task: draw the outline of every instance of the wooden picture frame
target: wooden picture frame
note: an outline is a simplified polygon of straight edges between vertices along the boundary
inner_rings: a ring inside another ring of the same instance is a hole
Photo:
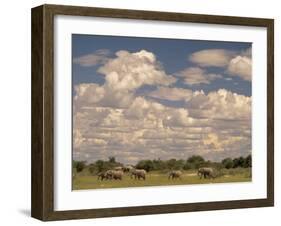
[[[115,9],[83,7],[52,5],[43,5],[32,9],[32,123],[32,191],[31,211],[32,217],[45,221],[73,219],[92,218],[122,216],[150,214],[157,214],[181,212],[244,208],[274,206],[274,22],[272,19],[250,18],[177,13],[158,12]],[[230,201],[204,202],[202,203],[183,203],[163,205],[143,206],[115,208],[83,209],[64,211],[54,211],[54,141],[53,137],[54,131],[54,24],[54,15],[63,15],[114,18],[118,18],[163,21],[198,23],[225,25],[233,25],[263,27],[267,29],[267,161],[267,198]]]

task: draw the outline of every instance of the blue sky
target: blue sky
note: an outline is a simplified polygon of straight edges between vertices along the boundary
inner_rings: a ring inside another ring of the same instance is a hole
[[[196,65],[188,60],[188,56],[193,53],[201,50],[212,49],[223,49],[240,53],[241,51],[245,51],[251,47],[251,43],[212,41],[192,40],[172,39],[150,38],[129,37],[109,36],[86,35],[74,34],[72,36],[72,54],[73,59],[89,54],[91,54],[101,49],[106,49],[111,51],[109,57],[114,57],[114,53],[120,50],[126,50],[129,52],[137,52],[144,49],[154,53],[168,74],[173,74],[186,68],[195,66]],[[182,88],[186,88],[194,90],[204,90],[206,93],[223,88],[239,94],[251,96],[251,82],[244,80],[238,76],[236,76],[230,81],[223,79],[217,79],[209,84],[188,85],[182,82],[182,79],[179,79],[174,86]],[[73,85],[81,83],[92,83],[104,84],[104,77],[95,71],[101,66],[99,64],[89,67],[85,67],[78,64],[73,64]],[[208,72],[221,74],[225,78],[231,77],[226,73],[225,68],[215,67],[208,67]],[[145,91],[146,88],[151,89],[151,87],[144,87],[140,88]]]

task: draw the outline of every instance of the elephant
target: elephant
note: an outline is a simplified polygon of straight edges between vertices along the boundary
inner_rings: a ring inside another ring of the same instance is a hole
[[[103,172],[98,173],[98,180],[105,180],[112,179],[111,176],[111,170],[107,170],[109,171]]]
[[[116,166],[118,167],[114,167],[114,170],[118,171],[122,171],[123,169],[123,167],[121,166]]]
[[[122,167],[122,169],[124,173],[130,172],[135,168],[133,166],[129,165],[127,166]]]
[[[213,168],[206,167],[200,168],[198,170],[198,177],[199,175],[201,180],[203,176],[205,178],[203,179],[210,178],[214,179],[215,178],[214,173],[214,172]]]
[[[142,179],[145,180],[146,178],[146,171],[143,169],[134,169],[131,173],[131,178],[138,179],[138,180]]]
[[[123,171],[117,170],[108,170],[107,173],[110,178],[111,179],[118,180],[122,180],[123,175]]]
[[[182,176],[182,172],[180,170],[174,171],[175,170],[171,171],[170,172],[168,178],[169,179],[174,179],[179,178],[177,179],[182,179],[181,176]]]
[[[100,180],[104,180],[106,178],[105,174],[106,176],[105,172],[102,172],[98,173],[97,177],[98,175],[97,179]]]

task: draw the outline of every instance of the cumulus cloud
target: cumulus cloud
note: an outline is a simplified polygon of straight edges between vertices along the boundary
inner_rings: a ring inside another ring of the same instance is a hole
[[[235,58],[231,59],[231,60],[228,66],[228,71],[231,75],[236,76],[238,76],[245,80],[251,81],[252,69],[252,61],[249,57],[243,56],[236,56]]]
[[[237,148],[238,145],[243,146],[250,146],[251,142],[246,136],[246,138],[241,136],[225,136],[221,134],[211,133],[208,134],[206,134],[203,138],[203,144],[216,152],[225,152],[225,150],[235,148],[233,149]],[[229,153],[229,156],[233,157],[233,153]],[[246,150],[249,151],[249,148]]]
[[[155,158],[169,159],[170,158],[186,158],[194,154],[198,154],[216,160],[223,156],[238,156],[236,155],[250,152],[251,148],[251,98],[224,90],[220,90],[207,94],[201,91],[192,92],[192,97],[186,101],[186,106],[181,108],[169,107],[143,97],[135,97],[130,107],[124,109],[118,108],[97,106],[80,108],[80,111],[75,112],[74,119],[74,131],[79,131],[74,133],[75,150],[80,154],[75,156],[82,159],[87,157],[89,161],[106,158],[113,155],[120,161],[127,163],[134,163],[140,159]],[[81,101],[81,98],[75,98],[74,105],[78,104],[77,100]],[[241,152],[241,147],[243,147],[245,152]],[[218,155],[214,153],[224,153]]]
[[[156,98],[168,100],[172,101],[189,100],[192,94],[192,90],[180,88],[161,87],[158,87],[157,89],[148,93],[147,96],[153,97]]]
[[[93,53],[81,56],[73,59],[73,63],[78,64],[81,66],[86,67],[90,67],[95,66],[97,65],[106,63],[108,61],[110,53],[110,51],[106,49],[101,49],[99,50],[98,50]]]
[[[110,89],[119,90],[126,90],[131,91],[136,89],[144,85],[161,85],[166,86],[172,84],[177,80],[173,76],[167,75],[163,69],[161,68],[161,64],[157,61],[156,56],[152,53],[145,50],[140,51],[135,53],[131,53],[123,50],[116,53],[116,58],[110,60],[104,65],[98,69],[98,72],[106,76],[106,84]]]
[[[216,79],[222,78],[221,74],[207,73],[207,71],[198,67],[191,67],[183,70],[175,74],[178,76],[184,78],[184,83],[188,84],[188,85],[207,84]]]
[[[102,86],[94,83],[89,84],[80,84],[75,87],[76,94],[75,98],[81,100],[79,105],[91,104],[106,107],[127,108],[132,104],[134,93],[137,89],[144,85],[159,85],[166,86],[175,82],[177,80],[173,76],[167,75],[163,69],[153,53],[144,50],[134,53],[130,53],[126,51],[118,51],[116,54],[116,58],[109,60],[97,70],[97,71],[105,76],[105,82]]]
[[[207,50],[203,50],[195,52],[189,56],[189,60],[194,63],[199,65],[203,67],[210,66],[220,67],[224,67],[227,66],[234,52],[222,49],[205,49]]]
[[[226,120],[243,120],[250,121],[251,113],[251,97],[243,96],[245,95],[240,95],[224,89],[219,89],[221,90],[211,92],[207,95],[202,91],[198,91],[194,92],[193,96],[189,102],[187,103],[187,107],[191,116],[196,117],[213,119]]]
[[[252,67],[252,48],[247,49],[240,52],[236,52],[223,49],[208,49],[195,52],[189,56],[189,60],[193,63],[202,67],[217,67],[224,68],[229,75],[233,76],[237,76],[247,81],[251,81]],[[198,68],[199,76],[200,76],[202,69]],[[196,73],[195,70],[194,74],[194,78]]]

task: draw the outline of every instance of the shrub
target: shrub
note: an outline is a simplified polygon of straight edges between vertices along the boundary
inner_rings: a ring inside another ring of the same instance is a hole
[[[197,169],[201,167],[205,162],[204,158],[202,156],[198,155],[194,155],[190,157],[189,157],[186,162],[189,163],[192,168],[193,169]]]
[[[86,166],[86,162],[84,161],[78,161],[74,163],[74,168],[76,168],[76,172],[78,172],[78,173],[83,171],[83,170]]]
[[[147,171],[148,172],[154,169],[154,168],[153,164],[151,160],[142,160],[138,162],[136,166],[137,169],[143,169]]]
[[[224,168],[228,169],[233,168],[234,164],[232,159],[231,158],[227,158],[222,160],[222,164],[224,167]]]

